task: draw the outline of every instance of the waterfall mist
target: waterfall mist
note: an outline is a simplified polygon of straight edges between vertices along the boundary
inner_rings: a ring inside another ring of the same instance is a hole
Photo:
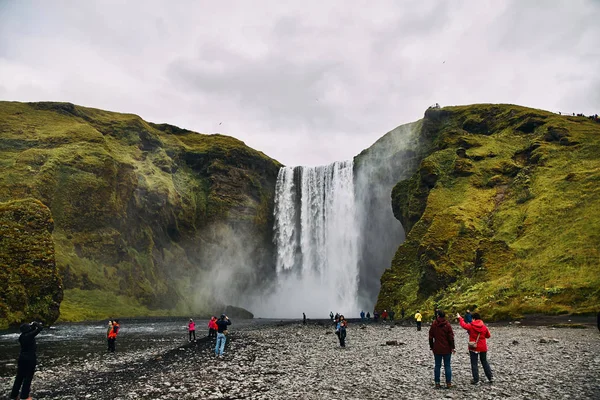
[[[354,185],[353,161],[344,161],[318,167],[282,167],[276,185],[274,239],[276,247],[276,284],[272,293],[258,300],[254,307],[260,315],[279,317],[298,317],[304,312],[310,317],[326,317],[330,311],[358,315],[357,304],[359,247],[358,240],[359,235]]]

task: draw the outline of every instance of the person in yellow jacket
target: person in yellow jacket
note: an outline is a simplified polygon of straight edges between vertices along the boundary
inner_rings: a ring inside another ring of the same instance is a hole
[[[420,312],[418,310],[415,315],[416,322],[417,326],[417,331],[421,331],[422,316]]]

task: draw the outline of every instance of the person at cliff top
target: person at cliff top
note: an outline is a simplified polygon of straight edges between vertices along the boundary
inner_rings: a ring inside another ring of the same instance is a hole
[[[217,337],[215,349],[216,356],[224,356],[224,350],[226,342],[227,327],[232,324],[228,317],[223,313],[217,322],[216,320],[217,328]]]
[[[188,341],[192,342],[192,337],[193,335],[193,340],[196,341],[195,328],[195,323],[192,318],[190,318],[188,324],[189,339]]]
[[[112,325],[112,329],[109,330],[108,335],[108,347],[109,351],[114,353],[116,349],[116,340],[118,333],[120,329],[119,321],[118,320],[114,320]]]
[[[487,352],[488,348],[486,339],[491,337],[489,330],[482,321],[478,313],[472,313],[473,320],[471,323],[467,323],[457,312],[457,317],[461,326],[469,332],[469,344],[468,346],[470,357],[473,379],[470,383],[475,384],[479,383],[478,362],[478,358],[479,358],[483,367],[485,375],[491,384],[493,381],[493,377],[491,369],[487,361]]]
[[[418,310],[415,315],[415,318],[417,326],[417,331],[421,331],[422,317],[422,315]]]
[[[467,323],[471,323],[473,319],[470,310],[467,310],[464,317],[464,321]]]
[[[25,323],[20,326],[20,335],[18,340],[21,347],[18,362],[17,373],[9,399],[30,399],[29,395],[32,381],[34,374],[37,361],[37,357],[36,353],[37,347],[35,337],[42,331],[43,327],[41,323],[33,322],[30,324]]]
[[[340,344],[341,347],[345,347],[345,342],[347,331],[346,333],[347,323],[343,315],[340,315],[337,323],[336,330],[336,335],[338,336]]]
[[[212,338],[216,338],[217,336],[217,328],[218,330],[217,322],[217,318],[214,316],[212,316],[208,324],[209,330],[209,334],[208,336]]]
[[[429,331],[429,344],[434,356],[435,363],[434,366],[434,374],[435,388],[438,389],[442,386],[440,385],[441,371],[442,359],[444,364],[445,379],[447,388],[452,388],[451,355],[455,353],[455,346],[453,330],[450,324],[445,318],[445,313],[439,309],[437,318],[432,324]]]

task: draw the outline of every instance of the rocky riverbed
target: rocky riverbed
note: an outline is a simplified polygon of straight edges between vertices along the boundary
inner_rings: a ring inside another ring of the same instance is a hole
[[[203,338],[194,343],[181,342],[180,346],[166,350],[165,345],[149,343],[146,349],[134,348],[113,354],[89,354],[42,365],[34,378],[32,394],[37,399],[292,399],[318,399],[329,398],[352,399],[391,399],[472,398],[483,399],[512,398],[517,399],[600,398],[600,334],[591,326],[581,329],[523,326],[491,325],[488,358],[495,376],[494,384],[472,385],[467,345],[467,335],[459,326],[454,325],[458,350],[452,361],[454,389],[435,390],[433,386],[433,357],[428,348],[427,326],[420,333],[412,326],[392,326],[388,324],[351,324],[348,330],[347,348],[341,349],[331,328],[323,323],[309,322],[308,326],[291,322],[247,324],[237,329],[233,324],[224,359],[214,358],[213,342]],[[6,393],[11,389],[12,377],[3,376],[0,381]],[[396,345],[385,345],[390,341],[397,341]]]

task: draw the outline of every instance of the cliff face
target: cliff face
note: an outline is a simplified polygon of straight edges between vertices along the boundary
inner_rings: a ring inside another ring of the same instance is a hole
[[[28,103],[0,102],[0,202],[23,198],[35,198],[48,207],[54,220],[53,238],[56,249],[56,260],[66,291],[61,311],[65,319],[104,318],[113,315],[157,313],[202,311],[211,303],[237,303],[249,288],[257,286],[273,269],[271,236],[273,195],[279,163],[233,138],[221,135],[204,135],[167,125],[149,123],[134,115],[114,113],[62,103]],[[228,290],[220,290],[225,284]]]
[[[0,329],[26,321],[36,320],[49,324],[55,321],[59,315],[59,306],[63,296],[61,281],[55,261],[55,253],[51,233],[53,229],[53,222],[49,209],[38,201],[31,199],[0,203]]]
[[[462,311],[477,308],[489,319],[536,313],[590,312],[596,309],[600,297],[600,125],[586,118],[561,116],[548,112],[510,105],[475,105],[427,110],[419,135],[431,144],[416,173],[395,185],[392,194],[392,209],[407,231],[406,241],[398,248],[390,268],[382,275],[377,309],[392,308],[399,312],[403,306],[410,314],[419,309],[431,314],[436,306],[449,311]]]

